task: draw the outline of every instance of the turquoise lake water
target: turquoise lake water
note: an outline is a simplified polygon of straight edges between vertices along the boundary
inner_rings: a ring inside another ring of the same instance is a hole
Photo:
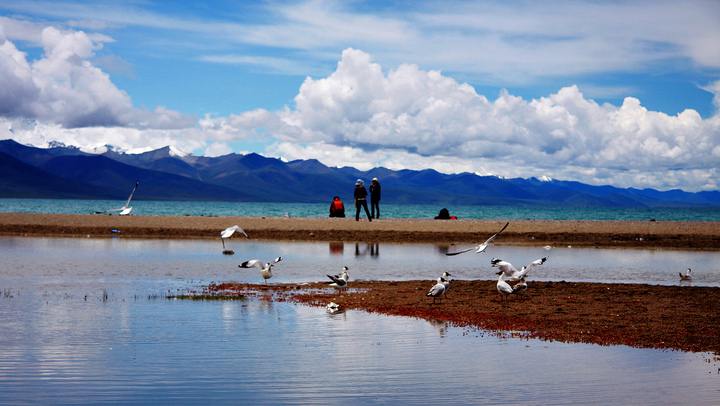
[[[536,219],[559,220],[645,220],[654,219],[660,221],[720,221],[720,209],[716,208],[578,208],[556,207],[483,206],[457,205],[447,207],[451,214],[461,219]],[[327,217],[329,212],[329,204],[309,203],[282,203],[163,201],[132,201],[133,215],[173,215],[236,216],[267,217],[288,215],[295,217]],[[120,208],[126,202],[111,200],[20,199],[0,199],[0,212],[71,214],[88,214],[96,211]],[[401,205],[381,204],[381,217],[390,218],[434,218],[443,207],[433,205]],[[351,205],[346,202],[346,213],[350,216],[354,215]]]

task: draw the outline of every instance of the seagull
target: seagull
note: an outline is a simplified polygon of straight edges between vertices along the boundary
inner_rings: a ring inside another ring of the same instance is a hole
[[[533,269],[538,265],[543,264],[549,257],[545,257],[531,262],[527,267],[523,266],[519,272],[512,264],[506,261],[500,259],[494,258],[490,261],[493,267],[499,267],[500,271],[498,273],[504,272],[510,281],[518,281],[526,276]]]
[[[243,268],[247,268],[258,267],[261,271],[262,276],[265,280],[266,285],[267,283],[267,279],[269,279],[273,276],[271,268],[276,263],[280,262],[282,259],[282,257],[279,257],[271,262],[266,263],[260,260],[255,259],[243,262],[240,266],[239,264],[238,267]]]
[[[226,229],[221,232],[221,239],[223,247],[223,254],[231,255],[235,253],[231,250],[225,250],[224,239],[226,238],[230,238],[236,231],[242,234],[247,238],[249,238],[245,232],[237,225],[236,225]]]
[[[502,229],[489,238],[484,242],[474,247],[451,253],[445,253],[449,256],[456,255],[476,249],[476,253],[480,253],[485,251],[486,249],[491,243],[509,224],[509,222],[507,222]]]
[[[512,294],[519,295],[521,295],[527,290],[528,286],[524,277],[520,278],[520,282],[512,286]]]
[[[442,273],[441,277],[445,286],[445,295],[447,298],[447,292],[449,289],[450,282],[450,278],[452,275],[448,272],[443,272],[443,275]]]
[[[346,287],[349,279],[348,271],[348,267],[344,266],[342,274],[332,275],[327,275],[332,281],[328,285],[338,288],[342,288]]]
[[[426,295],[427,296],[433,297],[433,303],[435,303],[436,298],[442,298],[442,296],[446,291],[450,283],[443,279],[443,277],[439,277],[436,284],[434,285]]]
[[[118,209],[114,209],[102,211],[97,211],[93,213],[96,214],[101,214],[110,212],[115,211],[120,211],[119,215],[127,215],[131,212],[132,208],[133,207],[129,207],[129,205],[134,193],[137,188],[139,184],[139,181],[135,181],[137,182],[124,206]]]
[[[499,278],[497,284],[497,288],[498,292],[502,295],[504,301],[506,300],[508,295],[513,294],[513,289],[505,280],[505,271],[500,270],[499,274]]]
[[[326,307],[328,312],[332,314],[333,314],[340,311],[341,309],[339,305],[334,302],[331,301]]]
[[[682,272],[679,272],[679,277],[680,275],[681,280],[687,281],[691,281],[692,279],[691,270],[689,267],[684,275]]]

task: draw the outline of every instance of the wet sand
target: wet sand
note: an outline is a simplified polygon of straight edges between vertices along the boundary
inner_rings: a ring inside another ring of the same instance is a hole
[[[242,227],[252,239],[419,243],[479,243],[502,228],[507,220],[497,219],[469,220],[395,219],[380,219],[369,223],[366,219],[358,222],[350,218],[213,217],[195,216],[134,216],[0,213],[0,235],[57,236],[105,236],[114,234],[110,230],[117,230],[123,237],[164,238],[219,238],[221,230],[236,224]],[[691,250],[720,250],[720,222],[626,221],[563,221],[526,219],[510,221],[510,226],[496,239],[495,244],[571,246],[578,247],[604,247],[661,248]]]
[[[482,329],[505,335],[575,342],[720,353],[720,288],[713,287],[547,282],[528,281],[530,287],[525,295],[513,297],[505,303],[499,299],[494,281],[452,281],[448,297],[438,303],[425,296],[433,281],[382,282],[378,281],[350,282],[351,289],[341,292],[327,289],[325,284],[252,285],[242,284],[212,286],[203,294],[263,296],[273,300],[286,300],[322,306],[334,301],[344,309],[361,309],[373,312],[443,321],[459,326]],[[480,243],[501,228],[507,220],[428,220],[382,219],[371,222],[351,219],[252,217],[62,215],[0,213],[0,235],[36,237],[100,237],[116,235],[132,238],[219,238],[220,231],[235,224],[240,225],[252,239],[410,243]],[[519,245],[700,250],[720,250],[720,222],[610,221],[575,221],[511,220],[509,226],[494,242],[499,245]]]

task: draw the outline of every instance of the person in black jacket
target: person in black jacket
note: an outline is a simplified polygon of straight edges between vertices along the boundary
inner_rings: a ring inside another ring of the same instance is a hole
[[[371,184],[369,188],[371,204],[371,218],[380,218],[379,202],[381,198],[381,187],[379,183],[377,178],[373,178]]]
[[[369,220],[372,221],[370,213],[368,209],[366,198],[368,194],[364,186],[364,182],[360,179],[357,179],[354,194],[356,210],[356,221],[359,221],[360,209],[364,208],[365,211]]]

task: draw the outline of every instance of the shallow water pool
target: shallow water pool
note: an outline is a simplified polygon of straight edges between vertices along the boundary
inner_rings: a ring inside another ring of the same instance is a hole
[[[540,248],[492,247],[485,253],[445,257],[446,247],[432,245],[295,243],[272,243],[230,240],[235,256],[222,256],[220,241],[159,240],[0,238],[0,289],[0,392],[3,404],[238,404],[389,404],[685,404],[718,404],[720,400],[720,363],[707,353],[691,353],[502,338],[482,331],[449,327],[443,323],[350,311],[331,316],[322,308],[259,300],[210,302],[166,299],[165,295],[191,290],[208,283],[235,280],[262,282],[258,272],[236,267],[243,259],[284,257],[270,283],[323,280],[325,274],[349,265],[353,279],[434,279],[439,272],[450,270],[460,279],[492,279],[489,259],[496,256],[521,264],[548,254]],[[616,250],[575,250],[566,248],[549,250],[550,260],[534,271],[538,280],[608,280],[635,283],[676,283],[673,266],[692,262],[699,284],[717,285],[715,274],[698,271],[717,265],[717,253]]]

